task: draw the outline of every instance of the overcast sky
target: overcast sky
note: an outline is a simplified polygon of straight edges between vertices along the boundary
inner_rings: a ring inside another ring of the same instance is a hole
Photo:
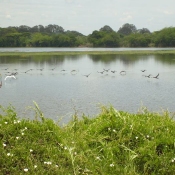
[[[66,30],[75,30],[85,35],[91,34],[94,30],[98,30],[105,25],[109,25],[113,30],[117,31],[123,24],[127,23],[135,25],[137,29],[148,28],[152,32],[158,30],[160,30],[165,27],[175,27],[175,0],[0,0],[0,27],[16,26],[25,25],[32,27],[40,24],[44,26],[51,24],[56,24],[62,27]]]

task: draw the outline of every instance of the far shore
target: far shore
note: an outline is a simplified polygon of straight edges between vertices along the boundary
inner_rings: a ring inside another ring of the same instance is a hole
[[[97,55],[101,55],[110,54],[121,55],[128,54],[132,55],[137,55],[141,54],[141,55],[158,54],[175,54],[175,50],[140,50],[138,51],[62,51],[54,52],[56,51],[50,52],[0,52],[0,56],[34,56],[41,55],[46,56],[55,55],[53,56],[60,55],[82,55],[86,54]]]

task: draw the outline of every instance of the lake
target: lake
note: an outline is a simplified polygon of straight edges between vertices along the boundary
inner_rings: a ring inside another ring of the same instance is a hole
[[[46,117],[56,120],[62,117],[62,122],[68,122],[74,113],[81,115],[84,114],[92,117],[100,112],[100,105],[112,105],[118,110],[122,110],[134,113],[138,112],[142,106],[146,107],[151,111],[159,112],[167,109],[171,112],[175,112],[175,55],[156,55],[152,54],[148,55],[117,55],[113,54],[109,55],[104,55],[82,54],[80,55],[41,56],[0,56],[0,70],[2,85],[0,89],[0,105],[5,106],[11,104],[15,107],[17,112],[20,117],[30,118],[33,114],[32,110],[28,107],[34,107],[33,100],[37,103]],[[16,79],[12,78],[3,79],[12,72],[18,72]],[[13,51],[18,48],[9,48]],[[127,71],[123,73],[119,73],[122,71]],[[150,75],[150,78],[144,77]],[[142,70],[147,70],[144,72],[140,71]],[[158,78],[152,78],[157,76],[158,74]],[[114,70],[118,72],[113,73]],[[0,52],[3,50],[1,47]]]

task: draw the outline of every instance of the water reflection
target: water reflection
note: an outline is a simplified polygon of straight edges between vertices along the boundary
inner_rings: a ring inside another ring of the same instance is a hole
[[[54,65],[61,64],[65,61],[69,61],[69,60],[73,61],[77,61],[86,56],[84,55],[67,55],[45,56],[41,55],[29,56],[23,55],[25,56],[0,56],[0,63],[3,64],[24,64],[33,63],[37,65],[38,63],[41,64],[47,64]],[[153,56],[157,61],[168,64],[175,64],[175,59],[173,54],[146,55],[136,55],[132,54],[130,55],[126,55],[104,54],[100,55],[92,54],[88,54],[90,55],[86,55],[95,63],[98,62],[109,63],[113,63],[117,61],[122,61],[124,65],[125,64],[134,64],[139,61],[141,60],[148,59]]]
[[[155,59],[158,61],[159,61],[164,64],[173,65],[175,64],[175,58],[173,54],[163,54],[159,55],[155,55]]]
[[[0,73],[0,89],[2,86],[2,77]]]
[[[75,111],[79,114],[93,115],[99,112],[99,104],[107,105],[112,104],[117,110],[125,110],[129,112],[137,112],[142,102],[149,110],[160,111],[161,108],[174,111],[175,95],[175,90],[174,86],[175,82],[175,63],[173,55],[97,55],[89,55],[76,55],[46,56],[37,55],[35,56],[20,56],[0,57],[0,71],[1,75],[0,80],[1,85],[0,96],[0,105],[4,105],[6,106],[10,103],[15,106],[20,116],[24,116],[25,107],[30,106],[36,101],[46,116],[57,120],[57,116],[63,116],[65,121],[69,120],[71,116]],[[7,74],[18,72],[16,76],[16,80],[11,79],[5,80],[4,79]],[[125,71],[125,75],[120,74],[121,71]],[[26,116],[29,117],[30,113],[26,113]],[[110,71],[117,71],[114,73]],[[143,72],[140,70],[147,70]],[[152,78],[157,76],[157,78]]]
[[[90,54],[88,55],[90,59],[92,59],[94,63],[98,62],[102,62],[107,63],[115,62],[117,58],[117,56],[112,54],[108,55],[103,54],[105,55],[96,55]]]

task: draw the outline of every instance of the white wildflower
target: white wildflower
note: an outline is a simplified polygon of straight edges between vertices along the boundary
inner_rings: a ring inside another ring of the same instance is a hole
[[[26,168],[25,167],[24,172],[28,172],[28,169]]]
[[[6,145],[7,144],[3,143],[3,146],[6,147]]]
[[[6,124],[8,124],[8,122],[3,122]]]
[[[67,147],[65,145],[64,149],[67,150]]]
[[[22,121],[18,120],[17,123],[20,123]]]
[[[30,148],[30,152],[33,152],[32,148],[31,150]]]
[[[48,162],[44,162],[44,164],[51,165],[53,163],[49,161]]]
[[[23,131],[21,134],[24,135]]]
[[[145,136],[148,138],[149,138],[149,135]]]
[[[18,123],[16,122],[18,121],[14,120],[14,124]]]
[[[58,166],[59,165],[55,165],[56,169]]]
[[[137,135],[135,138],[138,139]]]
[[[99,156],[98,157],[97,155],[96,160],[101,160]]]
[[[114,167],[114,166],[113,162],[111,165],[110,163],[110,167]]]
[[[37,165],[34,165],[34,168],[37,168]]]
[[[173,159],[171,160],[172,164],[175,160]]]
[[[113,132],[116,132],[115,128],[114,130],[113,128]]]
[[[108,128],[109,132],[111,129],[112,128]]]
[[[19,138],[20,137],[16,137],[17,141]]]
[[[25,127],[24,130],[27,130],[29,128]]]
[[[10,156],[12,154],[8,153],[7,152],[7,156]]]

